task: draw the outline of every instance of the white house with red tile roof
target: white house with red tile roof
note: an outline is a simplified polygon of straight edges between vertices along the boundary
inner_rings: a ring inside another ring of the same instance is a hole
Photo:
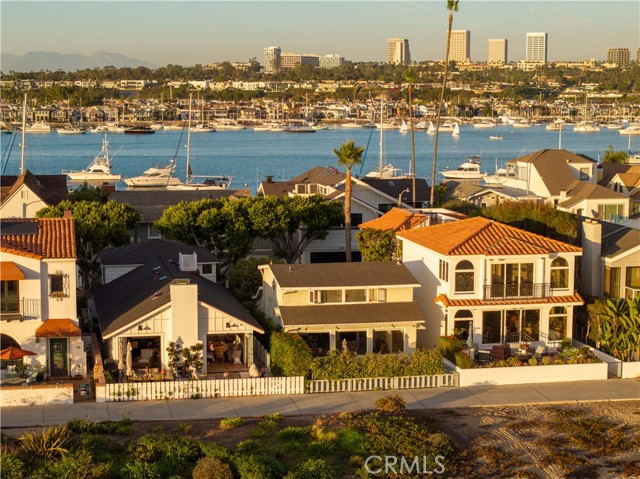
[[[497,344],[542,341],[553,344],[565,337],[571,337],[573,324],[573,307],[583,304],[583,300],[574,289],[576,258],[583,254],[580,248],[483,218],[478,217],[396,233],[403,262],[422,285],[416,292],[418,301],[426,319],[426,334],[418,339],[419,346],[436,347],[439,335],[452,335],[456,329],[471,332],[472,338],[468,341],[484,347]]]
[[[79,374],[86,375],[86,357],[77,317],[76,296],[76,256],[75,225],[72,218],[3,219],[0,225],[0,279],[2,294],[0,304],[1,338],[2,348],[16,346],[37,354],[25,357],[25,363],[32,365],[47,365],[50,375],[54,377],[67,377]],[[4,375],[7,365],[4,361],[2,367]]]

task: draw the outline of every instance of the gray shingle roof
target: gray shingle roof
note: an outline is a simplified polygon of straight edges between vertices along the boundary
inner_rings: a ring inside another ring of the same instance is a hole
[[[602,228],[602,237],[601,256],[611,258],[623,254],[632,249],[640,246],[640,230],[623,226],[608,222],[601,222]],[[638,264],[640,264],[640,258],[638,258]]]
[[[567,191],[567,195],[571,197],[567,200],[559,204],[559,206],[566,208],[573,206],[586,199],[619,199],[623,201],[627,201],[627,197],[622,194],[599,185],[600,184],[578,182],[573,189]]]
[[[280,287],[285,288],[356,287],[368,287],[411,285],[419,286],[418,282],[403,263],[391,262],[369,262],[353,263],[329,263],[307,264],[273,264],[269,265]]]
[[[151,239],[144,241],[117,248],[107,248],[100,251],[99,254],[100,260],[103,265],[128,265],[145,264],[157,255],[167,262],[172,261],[179,262],[179,253],[186,254],[197,253],[198,263],[212,262],[216,263],[219,262],[216,256],[211,252],[205,248],[186,244],[175,241],[160,239]]]
[[[49,205],[56,205],[62,201],[68,199],[69,195],[67,184],[67,175],[35,175],[28,170],[20,176],[14,176],[4,175],[0,177],[0,201],[3,202],[17,190],[22,184],[26,185],[40,197],[43,201]]]
[[[377,303],[355,304],[296,306],[280,306],[280,313],[284,326],[325,325],[349,324],[384,323],[421,323],[425,321],[416,302],[392,302],[390,303]]]
[[[207,280],[196,274],[184,273],[175,265],[168,263],[156,256],[146,264],[105,285],[96,288],[93,292],[93,296],[100,327],[103,337],[107,336],[137,320],[141,317],[166,305],[170,302],[170,284],[174,279],[187,278],[198,286],[198,300],[203,302],[251,326],[260,332],[264,332],[262,328],[252,316],[232,294],[222,286]]]
[[[412,190],[412,178],[399,178],[385,179],[364,177],[359,179],[374,189],[379,191],[395,199],[397,199],[401,192],[407,189]],[[430,196],[430,189],[426,179],[422,178],[416,178],[416,202],[423,202],[428,201]],[[402,197],[404,202],[411,202],[413,193],[409,192]]]

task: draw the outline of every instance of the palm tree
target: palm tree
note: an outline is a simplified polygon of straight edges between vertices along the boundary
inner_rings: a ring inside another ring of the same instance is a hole
[[[351,185],[351,170],[352,166],[362,164],[362,155],[365,148],[361,146],[356,146],[354,140],[350,140],[345,143],[341,144],[339,149],[333,149],[334,154],[337,156],[339,165],[345,167],[346,173],[344,210],[345,220],[345,245],[346,261],[350,263],[352,259],[351,250],[351,198],[352,194]]]
[[[440,122],[441,116],[441,107],[443,103],[446,86],[449,59],[451,35],[453,18],[453,11],[457,12],[459,0],[447,0],[447,8],[449,12],[446,49],[444,68],[440,98],[437,107],[437,116],[436,120],[434,144],[434,151],[432,167],[430,201],[430,206],[434,207],[434,202],[436,183],[437,148],[438,144]]]
[[[412,202],[415,207],[416,201],[416,182],[415,159],[414,125],[413,117],[412,98],[412,91],[415,80],[415,75],[413,69],[407,69],[404,73],[405,80],[408,84],[409,113],[411,141],[411,161],[412,191]]]

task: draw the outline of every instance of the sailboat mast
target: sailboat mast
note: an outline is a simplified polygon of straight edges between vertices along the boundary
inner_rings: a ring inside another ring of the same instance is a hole
[[[383,126],[384,104],[384,97],[385,96],[381,95],[380,121],[380,149],[379,162],[379,166],[378,170],[380,175],[382,174],[383,164]]]
[[[27,99],[27,95],[25,92],[24,96],[22,116],[22,132],[21,153],[20,174],[22,175],[25,170],[25,152],[26,130],[26,111]]]
[[[189,107],[188,120],[187,144],[186,149],[187,149],[186,154],[186,183],[189,184],[190,174],[190,139],[191,131],[192,97],[192,93],[190,93]]]

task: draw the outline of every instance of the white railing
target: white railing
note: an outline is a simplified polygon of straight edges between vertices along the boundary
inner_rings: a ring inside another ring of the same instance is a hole
[[[268,377],[262,378],[204,380],[172,381],[144,382],[113,383],[105,384],[103,392],[99,387],[96,397],[96,402],[183,399],[248,396],[304,394],[304,377]]]
[[[312,380],[307,383],[307,393],[314,393],[341,392],[350,392],[376,390],[390,390],[445,387],[456,387],[458,384],[458,373],[418,376],[411,376],[384,378],[383,377],[371,378],[356,378],[336,380]]]

